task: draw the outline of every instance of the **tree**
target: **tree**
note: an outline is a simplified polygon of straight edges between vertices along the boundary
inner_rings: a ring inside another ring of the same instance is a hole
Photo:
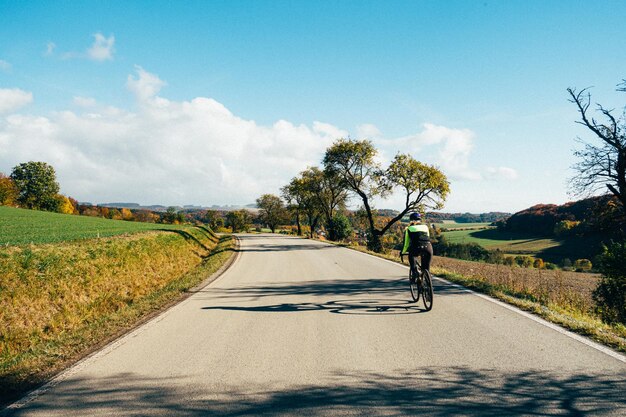
[[[310,228],[310,236],[312,239],[319,222],[322,215],[326,220],[326,226],[328,227],[337,208],[344,204],[346,195],[345,190],[340,186],[339,182],[336,178],[332,178],[317,168],[308,168],[297,177],[294,177],[289,184],[282,188],[283,197],[289,202],[293,211],[297,211],[296,217],[299,229],[300,227],[300,216],[304,215],[306,223]]]
[[[17,204],[18,190],[15,184],[11,178],[0,172],[0,205],[12,206]]]
[[[305,205],[303,201],[304,196],[301,184],[302,180],[298,177],[294,177],[289,184],[281,188],[281,195],[287,203],[287,209],[293,216],[296,222],[298,236],[302,236],[301,216]]]
[[[578,91],[568,87],[568,92],[571,97],[569,101],[575,104],[582,120],[577,122],[588,128],[600,141],[599,145],[583,142],[579,139],[584,145],[584,149],[574,153],[580,160],[573,168],[578,172],[572,180],[571,186],[576,194],[589,194],[606,188],[621,202],[622,210],[626,209],[626,118],[623,113],[618,119],[612,114],[613,110],[608,110],[598,103],[596,111],[602,115],[604,120],[599,121],[589,115],[589,109],[591,102],[591,96],[587,88]],[[626,91],[626,79],[618,87],[617,91]]]
[[[32,161],[20,164],[14,167],[10,177],[15,184],[18,190],[18,194],[17,201],[20,206],[31,209],[51,211],[58,211],[59,207],[59,201],[56,197],[60,189],[59,185],[56,181],[56,176],[54,168],[45,162],[35,162]]]
[[[342,240],[348,238],[352,233],[352,228],[349,219],[345,215],[341,213],[337,213],[333,217],[329,226],[329,232],[334,236],[336,240]]]
[[[323,171],[316,167],[312,167],[301,173],[305,188],[311,197],[307,206],[308,210],[307,215],[310,221],[313,214],[323,217],[325,225],[329,232],[329,240],[337,240],[332,231],[331,224],[333,218],[337,210],[344,209],[347,198],[347,190],[338,174],[328,170]],[[310,222],[312,233],[315,226]]]
[[[233,232],[240,232],[246,230],[251,221],[251,217],[250,213],[246,210],[238,210],[236,211],[231,211],[226,214],[226,222],[227,226],[231,227]]]
[[[376,160],[377,151],[369,140],[362,140],[338,139],[326,152],[323,162],[326,171],[338,176],[344,186],[362,200],[369,224],[368,243],[368,248],[377,252],[382,251],[381,237],[409,211],[418,210],[422,211],[426,208],[441,209],[449,191],[449,183],[445,175],[437,168],[417,161],[408,154],[398,154],[386,170],[382,170]],[[399,190],[404,196],[405,206],[397,215],[380,225],[376,224],[376,214],[372,206],[372,198],[376,196],[384,198],[391,194],[395,190]]]
[[[60,194],[56,196],[59,201],[59,213],[68,214],[78,214],[78,211],[72,201],[73,200],[69,198]]]
[[[602,255],[599,269],[602,274],[600,281],[593,294],[594,298],[598,304],[600,313],[605,321],[610,322],[619,322],[626,325],[626,261],[626,241],[621,242],[613,242],[606,246]]]
[[[218,211],[212,210],[207,210],[204,216],[204,219],[211,229],[215,231],[224,226],[224,220],[223,218]]]
[[[260,215],[261,221],[267,225],[271,230],[273,234],[277,226],[285,222],[288,218],[288,214],[283,202],[278,196],[270,194],[264,194],[255,201],[260,210]]]

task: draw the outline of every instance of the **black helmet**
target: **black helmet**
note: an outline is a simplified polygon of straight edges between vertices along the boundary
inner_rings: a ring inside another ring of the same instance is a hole
[[[421,216],[418,212],[414,212],[412,213],[411,213],[409,218],[410,218],[411,221],[417,221],[421,220]]]

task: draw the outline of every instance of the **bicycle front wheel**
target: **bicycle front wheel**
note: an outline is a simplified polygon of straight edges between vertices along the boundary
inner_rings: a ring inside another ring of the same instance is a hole
[[[411,295],[413,302],[417,302],[419,299],[420,294],[419,292],[418,281],[417,277],[414,272],[413,268],[410,268],[409,280],[410,282],[410,289]]]
[[[433,298],[434,292],[433,294],[432,277],[430,271],[426,270],[423,273],[423,288],[422,297],[426,311],[431,311],[433,304]]]

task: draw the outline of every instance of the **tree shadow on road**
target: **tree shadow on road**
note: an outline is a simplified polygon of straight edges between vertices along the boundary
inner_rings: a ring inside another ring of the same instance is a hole
[[[250,416],[339,416],[343,415],[384,416],[401,416],[424,415],[439,417],[450,416],[539,416],[626,415],[626,380],[623,373],[580,372],[569,374],[536,370],[526,371],[476,370],[463,367],[441,368],[430,367],[408,368],[387,373],[364,372],[336,373],[320,379],[316,384],[294,384],[284,387],[279,376],[270,374],[266,383],[255,385],[246,380],[235,386],[228,386],[215,381],[203,389],[187,380],[171,378],[146,378],[128,373],[108,378],[85,380],[75,378],[67,380],[57,387],[53,395],[42,396],[26,409],[18,409],[6,414],[12,416],[26,416],[33,411],[41,415],[85,415],[186,416],[190,417],[217,416],[231,417]]]

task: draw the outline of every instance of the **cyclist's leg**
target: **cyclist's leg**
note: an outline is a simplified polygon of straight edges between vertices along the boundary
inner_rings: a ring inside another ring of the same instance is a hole
[[[424,270],[426,270],[430,271],[430,266],[433,255],[433,249],[431,244],[430,243],[422,249],[421,254],[421,265]]]
[[[412,271],[414,272],[414,276],[417,277],[417,271],[415,259],[415,255],[414,254],[409,252],[408,255],[411,272]]]

